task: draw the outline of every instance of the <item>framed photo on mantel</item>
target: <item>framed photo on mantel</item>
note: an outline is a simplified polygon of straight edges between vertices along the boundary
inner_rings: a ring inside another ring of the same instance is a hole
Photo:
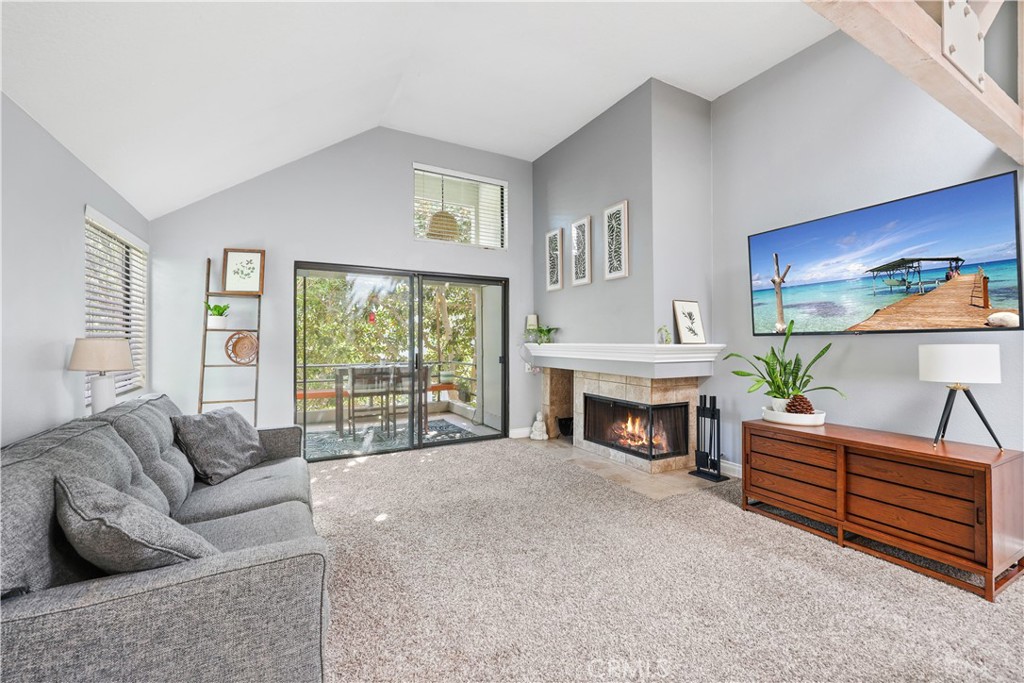
[[[699,305],[696,301],[673,300],[673,309],[677,331],[681,343],[702,344],[706,343],[705,335],[700,314]]]
[[[256,249],[224,248],[222,275],[222,291],[232,293],[249,293],[262,295],[264,283],[265,250]]]

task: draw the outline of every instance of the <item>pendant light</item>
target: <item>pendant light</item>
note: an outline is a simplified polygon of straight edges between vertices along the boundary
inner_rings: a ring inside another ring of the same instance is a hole
[[[454,241],[457,237],[459,231],[459,227],[455,218],[451,213],[444,210],[444,177],[441,177],[441,205],[440,210],[433,214],[429,219],[426,236],[430,239],[450,241]]]

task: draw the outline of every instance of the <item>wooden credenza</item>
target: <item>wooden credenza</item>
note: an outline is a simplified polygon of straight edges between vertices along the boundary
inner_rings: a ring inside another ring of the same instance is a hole
[[[743,508],[767,516],[963,588],[991,601],[1011,582],[1024,574],[1024,452],[946,441],[933,448],[930,439],[846,426],[797,427],[758,420],[743,422]],[[984,587],[909,561],[864,543],[865,538],[982,576]],[[774,513],[769,506],[803,517],[803,521]]]

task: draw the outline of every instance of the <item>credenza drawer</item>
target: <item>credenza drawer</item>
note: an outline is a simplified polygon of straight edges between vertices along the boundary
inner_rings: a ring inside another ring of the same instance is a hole
[[[867,451],[862,452],[850,449],[847,455],[847,474],[854,474],[913,487],[966,500],[973,500],[975,496],[973,473],[968,470],[945,469],[941,470],[884,458]]]
[[[836,454],[834,449],[829,449],[752,433],[750,437],[750,451],[808,464],[823,468],[836,470]]]
[[[792,479],[809,483],[819,487],[836,490],[836,474],[835,470],[825,468],[755,452],[751,452],[750,465],[752,469],[778,475]]]
[[[763,471],[752,469],[750,473],[750,484],[754,492],[759,490],[769,494],[777,494],[796,501],[811,505],[824,511],[832,512],[836,511],[836,492],[832,490]]]
[[[849,473],[847,480],[847,494],[854,495],[894,505],[962,524],[973,525],[976,520],[975,502],[920,489],[906,486]]]
[[[941,549],[970,559],[975,556],[975,530],[973,525],[966,525],[875,500],[849,494],[846,500],[847,516],[849,520],[883,531],[887,531],[908,540],[916,541],[926,546]]]
[[[977,527],[985,522],[984,501],[975,501],[978,490],[975,472],[965,468],[904,458],[899,460],[866,450],[850,449],[847,454],[846,513],[850,522],[871,528],[957,556],[985,561],[985,533],[977,533]]]

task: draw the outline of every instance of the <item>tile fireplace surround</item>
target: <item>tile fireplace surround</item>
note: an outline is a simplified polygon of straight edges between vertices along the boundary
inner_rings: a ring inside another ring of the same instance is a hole
[[[573,414],[574,420],[573,446],[650,473],[656,473],[693,467],[694,459],[696,414],[698,387],[696,378],[677,378],[655,379],[581,371],[573,371],[572,376]],[[605,446],[584,439],[584,394],[594,395],[652,405],[669,404],[688,402],[689,437],[686,454],[652,460],[639,457]],[[552,372],[549,368],[544,373]]]
[[[556,439],[558,432],[557,418],[573,415],[573,446],[651,474],[693,467],[696,441],[696,410],[699,392],[698,378],[710,375],[713,361],[724,350],[724,345],[695,345],[688,348],[678,346],[591,344],[546,344],[541,347],[531,344],[527,347],[536,365],[542,366],[542,410],[549,436]],[[687,454],[649,460],[584,439],[584,394],[650,405],[689,403]]]

